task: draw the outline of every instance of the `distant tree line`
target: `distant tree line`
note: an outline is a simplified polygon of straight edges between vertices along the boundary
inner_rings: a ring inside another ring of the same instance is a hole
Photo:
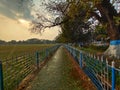
[[[31,39],[21,41],[20,39],[20,41],[12,40],[7,42],[3,40],[0,40],[0,44],[52,44],[56,42],[51,40],[47,40],[41,39],[33,38]]]

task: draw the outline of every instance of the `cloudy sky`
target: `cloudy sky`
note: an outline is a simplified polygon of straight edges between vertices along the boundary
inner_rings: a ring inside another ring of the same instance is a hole
[[[58,35],[58,30],[61,28],[56,27],[48,29],[47,29],[43,32],[41,33],[43,34],[37,34],[37,35],[32,33],[28,30],[29,28],[29,23],[35,18],[33,17],[34,11],[33,13],[31,6],[31,2],[29,2],[33,0],[2,0],[0,0],[0,40],[4,40],[8,41],[13,40],[25,40],[31,38],[47,39],[52,40]],[[34,3],[39,5],[39,4],[41,0],[34,0],[33,1],[33,4]],[[36,7],[35,5],[34,7]]]

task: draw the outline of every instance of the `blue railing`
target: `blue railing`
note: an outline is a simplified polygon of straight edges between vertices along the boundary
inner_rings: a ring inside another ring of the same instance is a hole
[[[58,44],[57,46],[49,47],[51,48],[44,49],[40,51],[37,51],[33,53],[26,53],[22,55],[16,56],[9,58],[4,59],[6,60],[2,60],[2,62],[0,62],[0,90],[12,90],[16,89],[23,79],[29,74],[33,72],[38,69],[39,69],[40,63],[42,62],[54,52],[56,51],[59,46]]]
[[[87,74],[94,84],[96,86],[97,90],[120,90],[120,69],[114,67],[116,66],[114,65],[115,63],[113,60],[110,66],[110,62],[108,65],[108,60],[103,57],[104,56],[99,56],[91,54],[88,53],[77,49],[68,45],[65,45],[66,49],[69,51],[76,61],[78,63],[79,63],[81,69]]]

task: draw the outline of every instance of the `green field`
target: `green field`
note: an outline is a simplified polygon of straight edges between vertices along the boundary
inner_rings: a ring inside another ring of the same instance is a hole
[[[27,44],[25,45],[0,45],[0,59],[6,58],[18,55],[22,55],[21,54],[33,52],[41,50],[55,45],[56,44]]]

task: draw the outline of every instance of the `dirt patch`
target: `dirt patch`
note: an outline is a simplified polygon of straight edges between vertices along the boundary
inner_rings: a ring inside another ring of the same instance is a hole
[[[80,69],[79,64],[77,62],[76,63],[74,59],[69,52],[65,49],[65,51],[69,57],[70,61],[71,60],[73,67],[71,73],[71,74],[75,79],[80,80],[82,85],[80,85],[84,88],[82,89],[89,90],[97,90],[95,86],[90,79],[83,71],[84,70]]]

